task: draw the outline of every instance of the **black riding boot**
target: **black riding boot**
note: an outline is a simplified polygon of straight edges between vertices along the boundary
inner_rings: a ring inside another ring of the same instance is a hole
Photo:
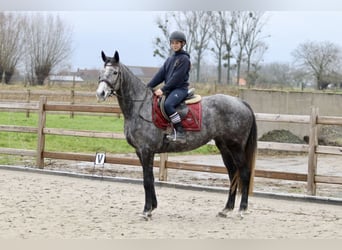
[[[167,135],[167,139],[171,141],[176,142],[185,143],[186,141],[186,136],[183,128],[181,123],[179,122],[180,123],[173,124],[174,128],[171,134]]]

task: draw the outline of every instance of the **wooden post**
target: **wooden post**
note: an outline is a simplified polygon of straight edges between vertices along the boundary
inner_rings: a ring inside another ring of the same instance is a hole
[[[45,126],[46,120],[46,116],[45,105],[47,102],[47,98],[46,96],[42,96],[40,97],[39,108],[39,113],[38,130],[37,135],[38,133],[37,152],[36,163],[39,168],[44,168],[44,159],[43,155],[45,146],[45,136],[43,130]]]
[[[309,142],[308,165],[307,186],[307,190],[308,194],[312,195],[316,195],[316,187],[315,178],[317,170],[317,155],[316,150],[318,143],[317,126],[318,108],[316,107],[312,107],[310,121],[310,129]]]
[[[27,103],[30,103],[30,97],[31,93],[29,88],[27,91],[27,101],[26,99]],[[29,118],[30,114],[30,110],[28,108],[26,111],[26,118]]]
[[[160,163],[159,176],[159,180],[162,181],[167,181],[167,166],[168,154],[166,153],[161,153],[160,156]]]
[[[75,103],[74,98],[75,100],[74,96],[75,98],[75,92],[73,88],[71,91],[71,105],[73,105]],[[75,112],[71,111],[70,116],[70,118],[74,118],[74,113]]]

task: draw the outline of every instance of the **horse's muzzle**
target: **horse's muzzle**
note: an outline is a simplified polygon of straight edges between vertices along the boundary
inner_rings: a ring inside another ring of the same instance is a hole
[[[102,102],[106,100],[106,93],[103,89],[102,91],[98,91],[97,90],[96,95],[98,102]]]
[[[101,102],[105,101],[106,99],[109,95],[109,93],[107,89],[106,90],[106,86],[105,82],[100,82],[96,91],[96,96],[98,101]]]

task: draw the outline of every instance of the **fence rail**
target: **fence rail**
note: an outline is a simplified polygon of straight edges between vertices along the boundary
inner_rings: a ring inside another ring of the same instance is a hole
[[[68,112],[107,113],[116,114],[121,112],[119,106],[69,104],[61,103],[47,103],[47,97],[42,96],[38,102],[32,103],[0,103],[0,110],[33,110],[39,114],[38,127],[32,127],[5,125],[0,125],[0,131],[10,132],[33,133],[38,134],[37,145],[37,150],[31,150],[4,148],[0,148],[0,154],[32,156],[36,156],[36,163],[39,168],[44,168],[44,158],[95,162],[95,154],[51,152],[45,151],[45,135],[60,135],[99,138],[103,138],[124,139],[124,135],[120,133],[89,131],[72,130],[51,128],[47,128],[45,123],[48,112]],[[310,128],[310,139],[309,144],[296,144],[258,141],[258,149],[267,149],[284,151],[303,152],[308,153],[308,172],[305,174],[263,170],[256,169],[255,176],[258,177],[287,180],[307,182],[307,190],[309,194],[316,195],[316,184],[320,183],[337,184],[342,185],[342,177],[317,175],[317,154],[342,155],[342,147],[326,146],[318,145],[318,138],[317,125],[342,125],[342,117],[324,116],[318,116],[318,108],[313,108],[310,115],[293,115],[256,113],[256,121],[280,122],[308,124]],[[168,161],[167,154],[161,154],[160,159],[155,161],[155,167],[159,167],[159,180],[167,181],[167,169],[175,169],[226,174],[228,170],[223,166],[196,164]],[[139,166],[140,164],[138,158],[129,159],[127,158],[107,155],[105,163]]]

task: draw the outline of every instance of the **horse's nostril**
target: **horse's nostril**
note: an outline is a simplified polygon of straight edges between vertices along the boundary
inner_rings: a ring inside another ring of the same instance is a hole
[[[97,91],[96,95],[99,100],[103,100],[105,97],[105,91]]]

